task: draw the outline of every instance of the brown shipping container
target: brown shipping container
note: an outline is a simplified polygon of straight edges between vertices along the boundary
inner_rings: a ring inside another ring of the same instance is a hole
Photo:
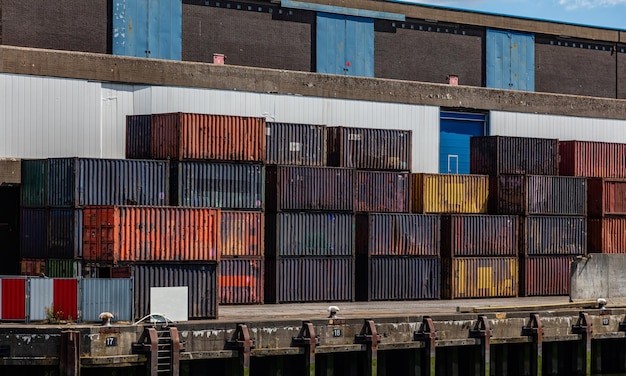
[[[46,260],[42,259],[21,259],[20,262],[20,275],[27,276],[40,276],[45,275],[46,271]]]
[[[487,175],[461,175],[439,174],[424,174],[420,173],[411,175],[411,199],[412,211],[416,213],[486,213],[488,206],[489,180]]]
[[[410,188],[410,182],[409,173],[374,171],[356,171],[355,176],[355,212],[385,212],[408,213],[410,210],[409,202]]]
[[[307,210],[320,211],[345,211],[352,212],[354,208],[354,170],[345,168],[322,167],[286,166],[266,166],[266,210],[271,211]]]
[[[568,295],[569,291],[570,269],[570,264],[575,258],[571,256],[540,256],[536,257],[520,258],[520,296],[539,296],[562,295]]]
[[[383,256],[428,256],[435,257],[439,256],[440,244],[440,216],[430,214],[400,214],[383,213],[379,214],[364,214],[356,216],[356,241],[357,253],[360,257]]]
[[[561,175],[572,176],[595,177],[626,178],[626,168],[624,168],[626,161],[626,144],[585,141],[560,141],[559,146],[560,165],[559,167]]]
[[[411,130],[377,129],[342,127],[328,127],[328,165],[333,166],[372,170],[384,170],[411,171],[411,154],[412,134]]]
[[[264,300],[264,259],[222,259],[219,264],[219,279],[218,283],[219,289],[219,302],[222,304],[262,304]]]
[[[264,213],[260,212],[230,211],[221,211],[221,216],[220,253],[222,258],[241,257],[263,258],[265,254],[264,249],[264,227]]]
[[[267,122],[266,127],[266,141],[267,145],[266,160],[266,164],[289,165],[318,166],[326,166],[326,126],[321,125],[296,124]]]
[[[266,119],[260,118],[237,116],[182,113],[167,113],[165,114],[152,114],[151,119],[150,139],[145,141],[151,145],[151,158],[156,159],[189,160],[217,160],[259,162],[264,161],[266,152]],[[127,152],[131,157],[134,152]]]
[[[528,216],[522,221],[521,240],[522,242],[521,247],[520,256],[559,255],[585,255],[587,252],[587,221],[585,217],[563,216]]]
[[[506,174],[559,175],[558,149],[559,141],[555,139],[495,136],[470,137],[470,173],[475,174],[495,175]]]
[[[586,215],[587,209],[587,185],[586,178],[537,175],[501,175],[490,177],[489,202],[489,212],[495,214],[545,215]]]
[[[587,178],[588,188],[587,187],[588,198],[588,216],[598,218],[607,215],[626,215],[626,179],[598,178]]]
[[[594,253],[609,253],[613,254],[620,253],[626,253],[626,217],[605,217],[600,219],[588,219],[588,251]]]
[[[475,257],[451,258],[442,258],[442,298],[446,299],[469,298],[514,297],[518,295],[518,257],[499,257],[479,258]]]
[[[12,185],[21,183],[21,160],[12,158],[0,158],[0,186],[5,185]]]
[[[83,259],[110,264],[121,262],[148,261],[219,261],[220,225],[220,213],[219,209],[197,208],[128,206],[105,206],[103,207],[85,207],[83,215]]]
[[[517,256],[519,243],[518,231],[519,227],[519,220],[517,216],[474,215],[443,215],[441,219],[442,225],[441,253],[442,257],[462,257]]]

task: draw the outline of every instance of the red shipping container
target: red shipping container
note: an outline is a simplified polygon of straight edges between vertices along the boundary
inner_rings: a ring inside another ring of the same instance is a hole
[[[626,144],[585,141],[561,141],[559,144],[559,150],[560,162],[559,166],[560,174],[570,176],[599,177],[626,178],[626,168],[623,167],[626,160]]]
[[[613,254],[622,253],[626,253],[626,217],[605,217],[600,219],[588,219],[588,252],[595,253],[608,253]]]
[[[600,178],[589,178],[587,190],[588,198],[588,216],[598,218],[608,215],[626,215],[626,179]]]
[[[147,261],[219,261],[220,225],[220,209],[202,208],[124,206],[105,206],[103,207],[85,207],[84,212],[83,235],[83,259],[111,264],[122,262]]]
[[[78,297],[77,279],[54,279],[53,284],[53,307],[55,316],[62,320],[77,320],[78,303],[77,305]]]
[[[0,285],[1,290],[0,303],[0,319],[5,320],[25,320],[26,316],[26,285],[27,279],[23,278],[0,278]]]
[[[568,295],[569,291],[570,271],[570,264],[575,258],[571,256],[539,256],[535,257],[520,258],[520,296],[539,296],[562,295]]]
[[[219,277],[218,281],[219,291],[219,300],[221,304],[262,304],[264,300],[264,259],[222,259],[219,264]]]
[[[409,173],[373,171],[356,171],[355,198],[355,212],[375,212],[380,213],[384,212],[407,213],[410,211],[409,201],[410,189],[410,178]]]
[[[555,139],[501,136],[470,137],[470,172],[474,174],[497,175],[503,174],[558,175],[559,164],[558,159],[558,150],[559,141]]]
[[[264,250],[264,213],[260,212],[228,211],[221,211],[221,232],[220,237],[221,241],[220,248],[222,258],[227,257],[246,257],[263,258],[265,253]]]

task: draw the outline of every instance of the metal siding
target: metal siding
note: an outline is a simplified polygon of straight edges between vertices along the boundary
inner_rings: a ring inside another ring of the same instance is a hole
[[[443,215],[441,219],[442,225],[442,245],[441,252],[443,257],[460,257],[517,256],[519,243],[519,221],[517,216],[475,215]]]
[[[26,317],[26,287],[27,279],[23,278],[0,278],[0,290],[1,288],[0,297],[1,301],[0,306],[2,310],[0,313],[0,318],[3,320],[18,320],[23,321]]]
[[[374,20],[371,18],[366,18],[350,16],[346,16],[345,27],[345,40],[346,66],[348,75],[368,77],[374,77]]]
[[[517,257],[490,257],[486,258],[474,257],[465,257],[463,258],[443,258],[442,295],[446,299],[469,298],[514,297],[518,296],[518,285],[519,269]]]
[[[626,178],[626,171],[624,164],[626,161],[626,144],[607,142],[573,141],[565,141],[559,143],[560,167],[562,175],[592,177]]]
[[[470,136],[484,136],[486,129],[486,118],[484,114],[479,114],[448,112],[442,111],[440,117],[439,169],[439,173],[470,174]]]
[[[505,31],[494,30],[488,28],[486,34],[486,86],[490,88],[495,88],[510,89],[510,42],[508,33]]]
[[[540,296],[563,295],[568,295],[570,282],[570,265],[574,258],[570,256],[551,256],[547,257],[538,257],[524,258],[520,259],[520,296]]]
[[[357,278],[357,289],[360,290],[363,298],[367,297],[367,301],[386,300],[411,300],[440,299],[441,269],[441,263],[439,258],[404,257],[371,257],[369,261],[369,274],[366,279]],[[362,291],[367,290],[365,295]]]
[[[412,174],[411,179],[411,201],[412,211],[416,213],[486,213],[487,209],[489,188],[489,181],[488,176],[484,175],[427,174]]]
[[[80,304],[82,322],[100,322],[99,314],[103,312],[109,312],[113,314],[113,321],[132,321],[133,293],[133,283],[132,279],[109,279],[88,278],[80,280],[80,294],[81,300]]]
[[[487,77],[487,87],[511,90],[517,90],[534,91],[534,34],[529,34],[491,29],[488,28],[486,36]]]
[[[265,255],[265,243],[264,239],[265,229],[265,216],[263,212],[222,211],[220,225],[221,230],[219,247],[222,260],[226,257],[254,257],[263,258]]]
[[[384,256],[425,256],[438,257],[440,249],[440,219],[439,215],[409,214],[382,214],[357,215],[355,236],[356,242],[356,251],[359,257]]]
[[[525,34],[514,32],[511,36],[511,74],[513,86],[512,89],[517,90],[530,91],[534,91],[535,64],[534,43],[534,34]]]
[[[82,257],[82,225],[83,227],[82,209],[62,209],[52,208],[48,210],[48,227],[47,231],[48,235],[48,257],[60,259],[72,259]]]
[[[326,126],[320,125],[319,125],[266,122],[266,154],[265,163],[270,164],[293,165],[322,166],[326,166]]]
[[[219,281],[218,285],[220,290],[219,297],[220,304],[261,304],[264,300],[264,259],[222,259],[219,264]]]
[[[566,216],[528,216],[523,221],[521,234],[522,241],[520,255],[538,256],[549,255],[583,255],[587,254],[587,222],[586,217],[576,216],[564,217]]]
[[[50,278],[32,278],[28,280],[30,293],[29,300],[29,320],[34,321],[39,321],[48,319],[47,309],[48,310],[53,308],[53,296],[54,298],[53,290],[54,280]]]
[[[58,259],[46,259],[45,262],[45,268],[46,276],[53,278],[73,278],[82,276],[82,266],[80,260]]]
[[[182,56],[182,1],[176,0],[150,0],[149,42],[148,45],[151,52],[149,57],[164,59],[181,60]]]
[[[22,176],[22,181],[20,186],[21,196],[21,207],[42,207],[46,205],[47,195],[47,177],[48,161],[41,159],[39,160],[22,160],[21,164]]]
[[[548,139],[524,137],[486,136],[484,137],[471,137],[470,142],[470,170],[472,174],[486,174],[490,175],[513,174],[559,175],[559,141],[555,139]]]
[[[48,215],[46,209],[36,208],[22,208],[20,212],[20,257],[27,258],[33,258],[44,259],[48,257],[48,238],[47,234],[48,222]]]
[[[315,40],[316,46],[316,64],[318,73],[337,74],[345,75],[346,41],[346,25],[345,16],[327,13],[318,12],[317,17],[316,36]]]
[[[605,215],[626,215],[626,179],[600,178],[587,178],[588,187],[587,185],[588,213],[588,217],[601,217]]]
[[[621,254],[626,253],[626,218],[622,217],[604,217],[606,218],[590,219],[588,221],[588,244],[589,248],[588,251],[594,253]]]
[[[133,100],[136,88],[140,86],[110,83],[101,83],[101,116],[102,152],[102,157],[107,158],[125,158],[126,156],[122,146],[126,144],[126,115],[134,113]]]
[[[78,292],[77,279],[53,279],[53,304],[54,312],[58,314],[60,319],[67,320],[76,320],[78,317]]]
[[[247,210],[263,210],[265,198],[265,169],[263,165],[249,164],[243,164],[182,161],[182,162],[171,162],[171,204],[176,206],[195,207],[214,207],[224,209]]]
[[[393,212],[406,213],[410,212],[410,178],[409,173],[372,171],[355,171],[355,198],[354,208],[356,212]]]

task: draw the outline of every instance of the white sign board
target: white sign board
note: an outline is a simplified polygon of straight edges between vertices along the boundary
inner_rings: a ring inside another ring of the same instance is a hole
[[[188,320],[188,289],[187,285],[182,287],[150,287],[150,313],[164,315],[167,319],[178,322]]]

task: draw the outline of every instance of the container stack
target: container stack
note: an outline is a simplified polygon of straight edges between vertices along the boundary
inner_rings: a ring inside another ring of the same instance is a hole
[[[588,231],[588,252],[599,253],[626,253],[626,169],[623,164],[626,159],[626,144],[595,142],[571,141],[560,142],[559,150],[560,154],[560,171],[562,175],[587,177]]]
[[[519,279],[520,295],[525,296],[548,295],[567,295],[569,290],[569,264],[577,255],[586,255],[586,179],[558,176],[558,139],[548,139],[493,136],[491,137],[472,137],[471,142],[471,172],[490,174],[490,186],[489,212],[493,214],[520,216],[520,274]]]
[[[0,251],[3,261],[0,265],[0,275],[13,275],[18,273],[19,257],[19,215],[20,209],[19,204],[21,177],[21,160],[14,158],[0,158]]]

